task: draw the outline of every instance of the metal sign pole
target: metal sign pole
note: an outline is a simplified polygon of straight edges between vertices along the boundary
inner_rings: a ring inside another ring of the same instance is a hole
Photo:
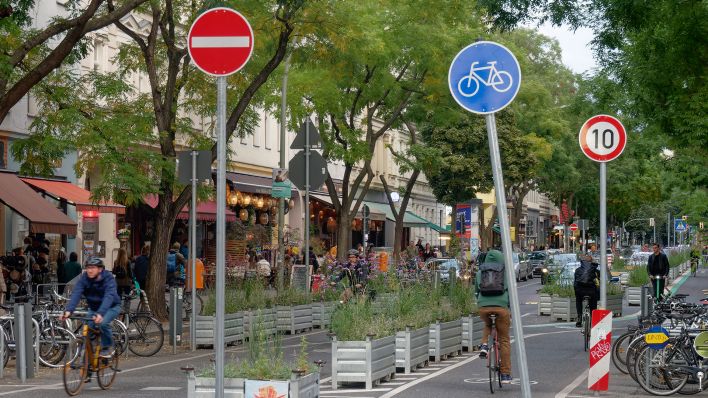
[[[606,163],[601,161],[600,166],[600,269],[600,309],[606,309],[606,297],[607,269],[607,236],[606,213]]]
[[[215,398],[224,398],[224,330],[225,308],[225,221],[226,191],[225,187],[226,157],[226,131],[225,127],[226,119],[226,77],[220,76],[217,80],[217,115],[216,119],[217,127],[217,190],[216,245],[216,329],[214,349],[215,353]]]
[[[196,225],[197,221],[196,216],[197,198],[196,200],[197,177],[196,173],[198,152],[193,150],[191,153],[192,162],[191,197],[190,215],[189,246],[189,252],[191,268],[191,290],[192,308],[190,318],[190,340],[191,350],[196,352],[196,317],[197,309],[195,308],[197,303],[196,296]]]
[[[309,127],[310,123],[306,119],[305,123],[306,127],[305,136],[305,216],[304,247],[305,253],[304,260],[307,270],[309,269],[310,255],[309,247],[310,245],[309,241],[310,223],[309,199],[310,183],[310,172],[309,168],[310,164],[310,136]]]
[[[516,356],[518,360],[522,394],[523,398],[530,398],[531,394],[525,347],[524,337],[520,311],[519,299],[515,279],[515,274],[513,264],[511,240],[506,200],[496,126],[495,117],[493,113],[485,115],[491,160],[499,219],[502,238],[502,244],[509,295],[515,339]]]
[[[277,268],[277,290],[282,291],[284,287],[284,268],[285,264],[284,260],[285,254],[284,228],[285,218],[285,198],[278,198],[278,245]],[[286,168],[286,157],[285,152],[286,148],[285,144],[286,138],[286,109],[287,103],[286,99],[287,91],[287,81],[291,54],[289,54],[285,61],[284,72],[281,89],[281,104],[280,127],[280,145],[279,149],[280,153],[279,166],[282,170]]]

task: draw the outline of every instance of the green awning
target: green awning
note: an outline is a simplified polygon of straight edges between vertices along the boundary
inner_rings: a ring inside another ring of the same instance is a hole
[[[492,228],[493,232],[495,232],[499,234],[501,234],[501,231],[499,226],[495,225],[493,225]]]
[[[403,217],[404,227],[430,227],[431,222],[421,217],[420,217],[407,210]],[[385,214],[387,220],[395,221],[394,215],[388,203],[368,202],[366,201],[363,203],[369,206],[371,212],[377,212]]]

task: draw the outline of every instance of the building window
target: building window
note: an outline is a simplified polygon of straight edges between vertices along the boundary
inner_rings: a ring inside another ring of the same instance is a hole
[[[93,67],[94,71],[103,71],[104,49],[105,45],[102,39],[97,38],[94,39],[93,60]]]
[[[7,139],[3,137],[0,137],[0,169],[6,169],[7,167]]]
[[[270,150],[272,148],[272,144],[270,138],[273,132],[269,122],[269,118],[267,113],[264,113],[263,125],[264,127],[264,146],[265,148]]]

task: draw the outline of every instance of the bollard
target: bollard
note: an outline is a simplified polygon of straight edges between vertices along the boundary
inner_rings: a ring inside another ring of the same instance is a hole
[[[170,287],[170,307],[169,338],[169,342],[172,346],[173,354],[176,354],[176,345],[181,345],[182,323],[182,301],[183,289],[180,287]]]
[[[25,383],[26,379],[34,377],[34,363],[33,359],[36,350],[32,341],[27,339],[27,332],[32,330],[31,303],[14,304],[14,320],[13,325],[16,338],[16,347],[15,351],[16,355],[16,367],[17,377],[20,379],[21,383]]]
[[[641,317],[645,317],[649,314],[647,306],[649,286],[642,286],[641,290],[640,291],[640,313]]]

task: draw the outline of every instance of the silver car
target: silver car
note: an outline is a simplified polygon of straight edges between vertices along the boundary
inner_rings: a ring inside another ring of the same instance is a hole
[[[524,256],[516,252],[512,254],[514,265],[514,269],[516,276],[516,282],[521,280],[525,281],[530,278],[533,278],[533,273],[528,261]]]
[[[572,286],[574,283],[575,273],[576,269],[581,266],[581,262],[569,262],[564,265],[561,269],[560,275],[558,283],[562,286]]]
[[[435,258],[429,260],[426,264],[426,269],[432,272],[441,271],[440,280],[443,282],[449,282],[449,270],[455,267],[455,272],[458,279],[460,278],[460,272],[461,264],[457,259],[453,258]]]

